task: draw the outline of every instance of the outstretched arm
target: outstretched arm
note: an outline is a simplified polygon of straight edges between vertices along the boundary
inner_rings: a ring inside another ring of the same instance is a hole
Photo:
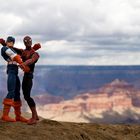
[[[41,47],[42,46],[38,43],[34,45],[30,51],[30,54],[35,54],[33,53],[41,48]],[[16,53],[20,55],[21,57],[22,53],[24,53],[24,50],[23,49],[15,48],[16,47],[12,48],[16,51]]]
[[[42,46],[38,43],[34,45],[31,50],[33,52],[31,54],[35,52],[33,51],[36,51],[40,49],[41,47]],[[22,49],[18,49],[20,48],[13,47],[13,48],[16,52],[17,54],[22,55],[22,53],[25,51]]]
[[[18,49],[20,48],[13,47],[14,51],[16,51],[17,54],[22,55],[22,54],[24,50],[22,49]]]

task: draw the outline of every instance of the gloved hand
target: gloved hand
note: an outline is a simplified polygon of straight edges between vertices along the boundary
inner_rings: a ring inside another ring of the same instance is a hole
[[[26,65],[23,63],[18,66],[25,72],[28,73],[30,70],[30,68]]]
[[[38,43],[34,45],[33,48],[35,51],[41,48],[41,44],[39,43]]]
[[[20,55],[16,55],[13,59],[14,62],[15,60],[18,64],[22,64],[23,62]]]
[[[6,43],[4,39],[0,38],[0,43],[2,46],[6,46]]]

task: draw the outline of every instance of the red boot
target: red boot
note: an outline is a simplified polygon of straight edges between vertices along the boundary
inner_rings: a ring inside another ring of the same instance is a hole
[[[36,107],[30,107],[32,114],[32,118],[28,120],[30,121],[27,122],[28,125],[36,124],[38,122],[36,121],[40,119],[39,118],[37,114]]]
[[[25,118],[21,116],[21,108],[22,104],[21,101],[15,101],[14,104],[14,108],[16,117],[16,121],[24,122],[28,122],[29,121]]]
[[[11,99],[5,98],[7,99],[4,99],[3,103],[4,105],[2,118],[0,118],[4,121],[11,122],[17,122],[15,120],[9,117],[9,114],[11,106],[13,106],[13,100]]]

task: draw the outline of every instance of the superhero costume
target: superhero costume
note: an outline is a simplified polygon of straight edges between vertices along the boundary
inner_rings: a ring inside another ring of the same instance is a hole
[[[18,64],[24,63],[23,62],[19,55],[14,51],[13,47],[8,46],[7,47],[5,42],[5,44],[1,42],[2,40],[4,43],[4,40],[0,39],[0,43],[4,46],[1,49],[1,56],[6,60],[8,64],[7,65],[7,76],[8,74],[7,85],[8,93],[6,97],[3,102],[4,106],[3,111],[2,120],[7,121],[14,122],[16,121],[27,122],[27,119],[23,118],[21,115],[21,107],[20,92],[20,81],[18,75],[18,67],[17,63]],[[8,116],[9,114],[11,106],[12,107],[14,107],[16,118],[16,120],[13,119]],[[14,44],[15,40],[13,37],[8,37],[7,40],[7,44],[8,42]],[[25,70],[24,68],[26,67],[22,68]]]
[[[35,46],[31,47],[32,43],[31,41],[32,41],[30,37],[28,36],[27,35],[24,39],[25,42],[27,38],[27,43],[24,42],[24,43],[26,47],[26,49],[25,50],[14,48],[15,51],[20,55],[23,60],[23,62],[20,66],[21,68],[25,68],[23,67],[27,66],[31,69],[30,70],[29,72],[25,72],[23,77],[22,86],[23,94],[26,101],[30,108],[32,113],[32,117],[28,122],[28,124],[35,124],[37,120],[39,120],[36,109],[36,105],[33,99],[32,97],[31,99],[31,91],[33,83],[33,76],[35,65],[35,64],[38,60],[39,58],[39,54],[34,50],[37,50],[42,47],[41,46],[39,43],[34,45]],[[27,44],[28,42],[29,44],[29,45]]]
[[[29,66],[30,70],[29,72],[25,72],[23,77],[22,88],[24,97],[27,102],[30,108],[31,107],[35,107],[35,103],[33,99],[30,97],[32,85],[33,85],[32,79],[33,81],[33,76],[35,65],[35,64],[38,60],[39,58],[39,54],[32,49],[32,47],[30,50],[24,49],[26,50],[22,50],[20,49],[14,48],[14,49],[21,57],[23,61],[23,63],[21,66],[22,68],[22,65],[24,65]]]

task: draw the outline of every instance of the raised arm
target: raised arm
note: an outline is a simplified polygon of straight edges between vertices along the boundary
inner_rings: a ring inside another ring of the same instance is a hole
[[[0,38],[0,43],[2,46],[6,46],[6,43],[4,39],[2,38]]]

